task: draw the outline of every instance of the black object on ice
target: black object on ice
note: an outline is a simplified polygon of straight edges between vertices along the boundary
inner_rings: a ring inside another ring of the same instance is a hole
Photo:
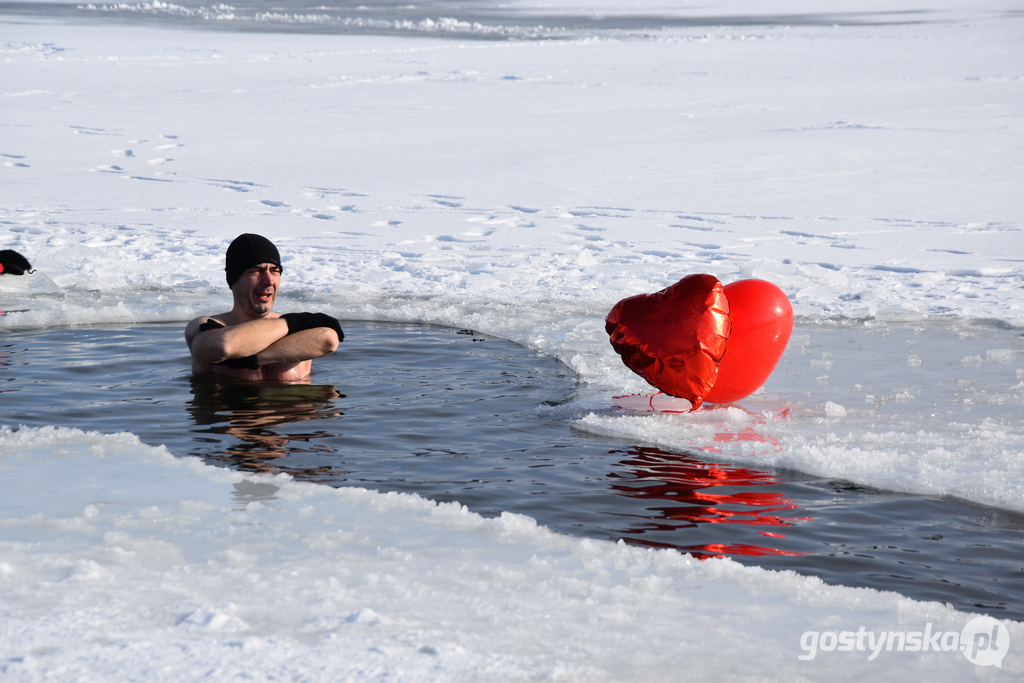
[[[0,274],[22,275],[26,272],[30,273],[34,272],[29,261],[24,256],[17,252],[12,250],[0,250]]]

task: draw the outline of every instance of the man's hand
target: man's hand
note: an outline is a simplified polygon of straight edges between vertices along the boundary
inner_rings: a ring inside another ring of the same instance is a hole
[[[288,335],[293,334],[304,330],[321,327],[325,327],[334,330],[337,335],[339,343],[344,340],[344,334],[338,320],[324,313],[317,313],[304,312],[300,313],[288,313],[280,316],[287,322],[288,328]]]

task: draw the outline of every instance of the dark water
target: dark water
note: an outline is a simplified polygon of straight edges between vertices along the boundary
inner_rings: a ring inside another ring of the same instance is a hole
[[[0,16],[110,23],[224,31],[269,32],[346,35],[394,35],[477,40],[532,40],[571,39],[600,35],[644,37],[667,29],[704,29],[716,27],[789,27],[878,26],[928,23],[939,20],[941,13],[928,10],[899,8],[877,11],[794,13],[729,13],[726,7],[721,13],[704,7],[673,7],[665,2],[630,8],[617,6],[606,12],[599,9],[541,8],[511,5],[497,0],[424,0],[415,3],[356,0],[247,0],[225,3],[202,0],[177,0],[173,3],[133,2],[90,2],[0,1]]]
[[[0,425],[58,425],[105,432],[132,431],[148,444],[165,444],[174,454],[198,456],[213,464],[249,471],[286,472],[303,480],[417,493],[433,500],[458,501],[488,517],[506,510],[528,515],[563,533],[680,549],[700,557],[727,555],[743,563],[816,575],[829,583],[894,590],[913,598],[949,602],[959,609],[1024,620],[1024,515],[969,504],[959,500],[885,492],[783,470],[762,470],[709,461],[707,454],[675,453],[582,434],[537,407],[566,400],[576,390],[572,373],[553,359],[537,356],[510,342],[460,330],[421,325],[348,322],[345,342],[337,355],[316,361],[312,384],[252,384],[191,377],[180,325],[69,328],[6,335],[0,343]]]

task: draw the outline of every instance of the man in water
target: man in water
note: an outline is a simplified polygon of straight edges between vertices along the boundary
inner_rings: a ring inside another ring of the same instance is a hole
[[[281,315],[272,311],[280,284],[282,269],[279,251],[267,238],[253,234],[242,234],[231,243],[226,254],[226,277],[233,296],[233,308],[227,313],[196,318],[185,327],[185,338],[191,352],[193,373],[213,373],[251,380],[303,380],[311,374],[312,359],[332,354],[344,337],[340,324],[335,318],[322,313],[292,313]]]

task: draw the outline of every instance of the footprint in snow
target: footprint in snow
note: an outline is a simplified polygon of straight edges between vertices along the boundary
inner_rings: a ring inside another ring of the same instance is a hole
[[[460,201],[455,201],[463,198],[444,195],[426,195],[438,205],[453,208],[461,208],[464,204]]]
[[[716,228],[712,226],[675,224],[670,224],[669,228],[670,227],[675,228],[692,230],[706,232],[711,232],[716,230]]]
[[[250,181],[242,181],[227,179],[208,179],[202,179],[213,186],[238,192],[249,192],[253,188],[259,186],[258,184]]]
[[[99,128],[71,125],[66,127],[78,134],[88,135],[92,135],[115,136],[119,135],[124,131],[110,130]]]
[[[13,167],[30,168],[30,165],[19,160],[26,158],[24,155],[6,154],[0,154],[1,156],[12,161],[4,161],[4,166]]]

